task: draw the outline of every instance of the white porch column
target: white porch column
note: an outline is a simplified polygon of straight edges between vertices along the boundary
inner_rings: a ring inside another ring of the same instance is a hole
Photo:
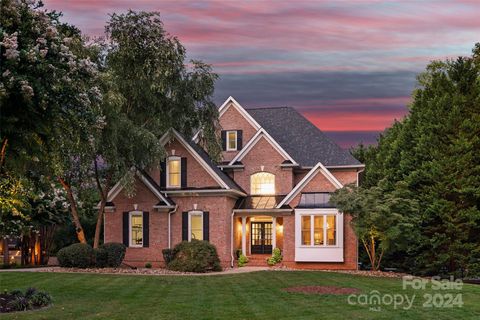
[[[276,217],[274,217],[276,216],[272,217],[272,249],[275,249],[276,247]]]
[[[247,251],[246,236],[246,217],[242,217],[242,236],[241,240],[242,244],[242,253],[243,255],[247,255]]]

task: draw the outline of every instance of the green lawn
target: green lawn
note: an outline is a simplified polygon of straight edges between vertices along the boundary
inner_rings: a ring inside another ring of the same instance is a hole
[[[355,319],[480,319],[480,286],[465,285],[461,291],[464,303],[463,307],[445,308],[426,308],[422,306],[424,300],[423,295],[432,291],[403,290],[400,279],[372,278],[325,272],[298,272],[267,271],[244,274],[217,276],[137,276],[82,274],[0,272],[0,290],[33,287],[50,292],[54,299],[54,305],[50,308],[36,312],[20,313],[0,316],[0,319],[196,319]],[[364,294],[376,289],[382,294],[416,295],[415,302],[410,310],[404,310],[400,307],[396,310],[391,306],[382,306],[381,310],[370,310],[370,305],[348,305],[347,296],[324,296],[286,293],[280,289],[300,285],[330,285],[359,288]],[[452,291],[442,291],[442,293],[459,293]]]

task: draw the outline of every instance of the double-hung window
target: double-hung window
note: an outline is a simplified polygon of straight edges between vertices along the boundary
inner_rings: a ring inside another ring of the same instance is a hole
[[[193,212],[189,212],[189,234],[188,241],[190,241],[194,239],[197,240],[204,240],[204,227],[203,216],[203,212],[199,211],[191,211]]]
[[[129,223],[130,229],[129,231],[130,235],[129,240],[130,238],[129,245],[131,247],[142,247],[143,245],[143,228],[144,230],[143,221],[143,214],[142,212],[134,211],[135,212],[130,212],[129,219],[130,219]]]
[[[301,246],[337,246],[337,224],[336,215],[328,214],[315,214],[311,215],[301,215]]]
[[[236,151],[237,149],[237,131],[227,131],[226,134],[227,141],[226,142],[226,150],[229,151]]]
[[[179,157],[170,157],[168,158],[167,169],[167,187],[172,188],[180,188],[181,184],[181,158]]]

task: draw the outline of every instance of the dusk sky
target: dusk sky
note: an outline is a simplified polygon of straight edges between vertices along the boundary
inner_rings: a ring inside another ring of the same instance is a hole
[[[231,95],[245,107],[282,106],[293,106],[341,145],[347,147],[361,142],[372,143],[379,132],[389,126],[395,118],[400,120],[406,113],[411,93],[415,86],[415,75],[422,71],[430,60],[470,54],[474,43],[480,41],[480,1],[334,1],[215,1],[209,2],[183,1],[44,0],[46,8],[64,12],[63,20],[77,26],[87,35],[102,36],[109,13],[121,13],[129,10],[160,11],[167,32],[178,37],[187,49],[189,58],[199,59],[212,65],[220,77],[216,85],[215,101],[220,104]]]

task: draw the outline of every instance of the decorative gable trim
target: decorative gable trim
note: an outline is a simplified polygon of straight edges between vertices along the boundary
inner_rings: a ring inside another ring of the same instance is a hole
[[[161,137],[160,142],[163,146],[164,145],[171,140],[172,136],[178,140],[186,149],[196,160],[211,176],[222,188],[227,189],[231,189],[223,180],[206,162],[192,147],[182,136],[179,132],[172,128]]]
[[[231,96],[219,107],[219,118],[228,110],[230,106],[233,106],[249,123],[256,130],[260,129],[261,127],[258,123],[240,104]],[[199,137],[198,137],[202,130],[201,129],[193,136],[192,140],[198,143]]]
[[[131,170],[135,170],[135,174],[139,179],[159,200],[164,202],[167,205],[164,207],[174,207],[174,205],[160,192],[156,186],[152,184],[148,178],[138,170],[133,169]],[[116,183],[108,193],[107,198],[107,202],[112,202],[124,187],[122,179]],[[100,208],[100,201],[95,208]]]
[[[243,159],[248,152],[259,142],[262,137],[266,139],[272,146],[275,149],[284,157],[284,159],[288,160],[294,165],[298,165],[296,161],[272,138],[264,128],[260,128],[257,132],[237,155],[229,162],[229,166],[230,166]]]
[[[342,188],[343,186],[332,174],[325,166],[319,162],[316,166],[311,169],[307,174],[292,190],[277,206],[277,208],[281,208],[284,204],[289,204],[307,184],[320,172],[338,189]]]

